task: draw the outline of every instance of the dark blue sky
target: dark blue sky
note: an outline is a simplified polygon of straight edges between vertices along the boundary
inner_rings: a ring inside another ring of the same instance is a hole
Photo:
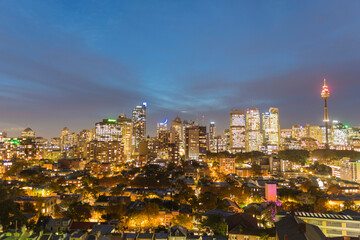
[[[275,1],[192,1],[155,1],[150,0],[138,1],[19,1],[0,1],[0,128],[15,137],[24,127],[31,127],[40,135],[47,137],[59,135],[61,129],[66,126],[75,131],[93,127],[95,122],[107,117],[115,117],[120,113],[130,114],[132,108],[144,100],[148,101],[148,128],[153,134],[156,123],[167,117],[173,119],[178,113],[182,118],[193,119],[204,114],[206,121],[216,121],[220,131],[229,125],[229,111],[234,108],[245,109],[253,104],[264,111],[270,107],[280,107],[280,124],[285,128],[298,123],[321,124],[323,103],[320,94],[322,79],[326,77],[332,93],[329,102],[330,118],[359,126],[360,108],[360,1]]]

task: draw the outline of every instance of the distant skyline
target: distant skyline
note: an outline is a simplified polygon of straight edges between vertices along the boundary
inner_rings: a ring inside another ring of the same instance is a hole
[[[323,100],[319,97],[324,77],[332,93],[328,101],[330,121],[336,119],[354,126],[360,126],[360,67],[360,15],[360,1],[198,1],[85,1],[17,1],[0,1],[0,131],[6,131],[11,136],[18,136],[22,130],[30,126],[38,136],[51,137],[59,136],[62,128],[66,126],[72,131],[78,132],[85,128],[91,128],[104,118],[113,118],[123,113],[131,117],[131,110],[144,101],[148,102],[148,133],[153,136],[156,131],[156,124],[166,118],[171,120],[178,115],[183,119],[196,120],[196,115],[205,115],[206,124],[215,120],[219,133],[229,126],[230,109],[244,110],[253,105],[264,112],[270,107],[279,107],[281,128],[288,128],[296,124],[306,124],[321,125],[323,116]]]

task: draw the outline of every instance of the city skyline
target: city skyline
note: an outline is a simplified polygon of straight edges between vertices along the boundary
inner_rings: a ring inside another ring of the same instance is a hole
[[[0,3],[0,23],[2,40],[0,44],[1,114],[0,129],[15,137],[28,126],[36,131],[37,135],[47,137],[58,136],[62,128],[66,126],[76,132],[92,127],[103,118],[113,118],[123,113],[130,117],[132,108],[144,100],[149,103],[147,125],[150,135],[155,136],[156,124],[166,118],[173,119],[178,115],[183,119],[196,119],[196,115],[205,115],[207,122],[215,121],[218,133],[229,126],[228,112],[232,109],[245,110],[254,104],[262,113],[270,107],[280,108],[280,124],[284,129],[296,124],[322,125],[323,105],[318,93],[323,79],[327,77],[332,96],[329,100],[329,117],[359,127],[360,112],[356,111],[360,98],[357,93],[360,88],[358,77],[359,50],[356,43],[360,40],[357,9],[360,3],[356,1],[346,5],[335,1],[323,1],[303,3],[240,3],[236,2],[222,3],[199,1],[195,3],[188,1],[173,3],[153,2],[137,4],[131,3],[108,2],[101,5],[93,2],[83,6],[76,3],[66,4],[61,2],[17,1]]]

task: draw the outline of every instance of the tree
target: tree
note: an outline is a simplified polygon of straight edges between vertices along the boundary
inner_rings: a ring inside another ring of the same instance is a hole
[[[107,220],[122,220],[126,213],[126,208],[127,206],[122,202],[109,201],[109,206],[105,209],[105,213],[106,213],[103,218]]]
[[[261,176],[261,166],[257,164],[252,164],[251,169],[252,172],[254,176]]]
[[[301,193],[296,196],[296,198],[301,204],[310,205],[314,204],[316,199],[314,196],[309,193],[305,192],[303,193]]]
[[[16,222],[17,222],[18,226],[21,226],[26,223],[26,219],[24,215],[21,213],[19,205],[9,199],[5,200],[0,202],[0,225],[1,225],[6,229],[13,227],[14,227]]]
[[[341,190],[339,185],[335,184],[330,184],[330,186],[328,188],[327,193],[331,195],[337,195],[341,194]]]
[[[356,209],[356,205],[354,201],[353,201],[348,200],[344,202],[344,205],[343,209],[347,209],[354,210]]]
[[[329,200],[325,198],[319,198],[316,203],[314,208],[315,212],[320,213],[325,213],[329,210],[328,208],[328,204]]]
[[[304,181],[301,185],[301,187],[300,187],[302,191],[306,192],[310,191],[309,190],[313,185],[311,181],[309,180]]]
[[[227,224],[223,218],[222,216],[214,214],[215,215],[211,215],[206,219],[202,222],[202,227],[207,228],[205,227],[209,227],[215,235],[226,235],[227,228]]]
[[[309,157],[310,156],[309,151],[305,150],[282,150],[284,151],[279,151],[278,155],[280,159],[288,160],[299,164],[304,165],[306,161]]]
[[[148,224],[148,225],[153,226],[157,225],[155,220],[159,213],[159,208],[157,204],[152,202],[147,202],[149,203],[146,203],[141,212],[141,214],[143,217],[143,219],[146,219]]]
[[[172,225],[179,225],[183,226],[189,230],[193,228],[193,222],[192,218],[184,214],[181,214],[172,219]]]
[[[68,218],[74,219],[76,221],[81,221],[90,219],[91,217],[92,208],[88,203],[74,202],[69,207],[64,213],[64,215]]]

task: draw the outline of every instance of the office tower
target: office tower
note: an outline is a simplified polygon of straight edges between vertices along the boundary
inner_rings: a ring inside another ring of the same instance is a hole
[[[103,119],[103,121],[95,124],[95,140],[100,141],[106,141],[104,142],[111,141],[121,141],[122,137],[122,135],[121,126],[118,124],[116,119]]]
[[[157,123],[157,137],[159,137],[160,132],[163,131],[167,131],[167,127],[168,119],[165,119],[163,122]]]
[[[343,147],[347,146],[348,134],[347,127],[346,129],[345,125],[340,122],[336,120],[333,120],[333,125],[332,123],[331,131],[327,130],[332,133],[327,135],[329,135],[329,139],[331,139],[331,143],[336,147]],[[344,148],[343,150],[345,150]]]
[[[324,100],[324,114],[325,132],[325,140],[326,138],[325,147],[327,149],[329,149],[329,120],[328,116],[327,99],[329,98],[330,94],[330,92],[327,85],[326,84],[326,79],[324,79],[324,84],[322,88],[321,95],[321,96]]]
[[[22,138],[35,139],[35,133],[31,128],[27,128],[21,132],[21,136]]]
[[[316,140],[321,144],[323,141],[323,137],[322,130],[320,126],[312,126],[308,124],[306,126],[307,136]]]
[[[223,151],[231,151],[231,138],[230,129],[225,129],[223,132],[224,137],[223,140]],[[220,149],[219,151],[221,152]]]
[[[302,138],[307,137],[307,132],[306,128],[302,125],[295,125],[293,126],[292,127],[292,138],[294,138],[298,140],[300,140]]]
[[[278,108],[270,108],[268,112],[263,113],[262,118],[263,134],[264,140],[264,144],[268,145],[272,145],[279,146],[280,142],[280,133],[279,116],[279,112]]]
[[[133,131],[132,124],[132,120],[125,115],[124,114],[120,114],[117,120],[118,125],[120,125],[121,130],[122,134],[122,138],[121,140],[123,144],[124,152],[124,156],[126,159],[127,160],[131,159],[132,151],[133,153],[132,144],[132,129]]]
[[[216,136],[216,131],[215,122],[210,122],[209,131],[209,151],[212,152],[218,152],[215,150],[217,150],[215,138]]]
[[[233,110],[230,114],[230,151],[233,153],[241,152],[245,151],[245,111]]]
[[[281,139],[292,138],[292,129],[281,129]]]
[[[191,127],[187,127],[185,130],[185,153],[186,159],[191,160],[197,160],[201,159],[206,156],[206,127],[204,126],[193,126]]]
[[[171,135],[171,143],[176,144],[178,144],[180,148],[180,146],[183,138],[182,133],[182,120],[178,117],[175,118],[175,119],[171,121],[170,131]]]
[[[92,139],[92,133],[90,130],[86,129],[85,129],[81,131],[80,132],[78,135],[78,148],[79,154],[78,152],[79,157],[86,158],[87,158],[87,145]]]
[[[133,138],[134,152],[138,154],[138,151],[139,143],[146,140],[146,113],[147,103],[143,101],[143,104],[135,107],[135,108],[132,113],[133,131]]]
[[[60,139],[60,144],[61,150],[67,150],[72,147],[76,145],[77,145],[77,134],[73,132],[69,132],[71,131],[66,127],[62,129]]]
[[[61,152],[64,158],[72,158],[77,157],[75,153],[76,153],[76,147],[78,144],[78,137],[76,133],[72,132],[66,127],[61,131],[60,142],[60,144]]]
[[[262,143],[262,138],[260,130],[260,114],[258,109],[254,107],[252,107],[247,109],[246,116],[246,151],[248,152],[255,151],[259,151]]]

